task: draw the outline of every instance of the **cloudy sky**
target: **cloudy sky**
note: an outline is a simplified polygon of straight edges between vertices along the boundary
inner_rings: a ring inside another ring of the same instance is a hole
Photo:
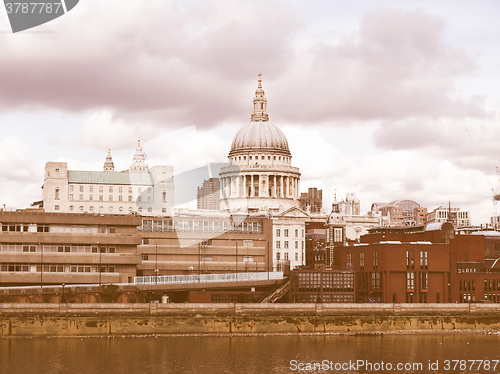
[[[450,203],[471,211],[473,224],[486,223],[493,212],[491,193],[497,187],[500,146],[500,3],[496,0],[404,0],[305,1],[293,0],[193,0],[171,1],[82,0],[71,12],[45,25],[12,35],[5,10],[0,10],[0,203],[10,208],[23,208],[41,197],[44,166],[47,161],[67,161],[70,169],[100,170],[110,147],[117,169],[128,168],[138,138],[142,140],[150,165],[169,164],[178,173],[213,162],[225,162],[234,133],[249,121],[258,74],[261,70],[270,120],[285,132],[293,157],[293,164],[301,169],[303,190],[314,185],[323,189],[325,209],[329,209],[335,190],[340,200],[348,192],[356,192],[366,213],[372,203],[411,198],[430,210]]]

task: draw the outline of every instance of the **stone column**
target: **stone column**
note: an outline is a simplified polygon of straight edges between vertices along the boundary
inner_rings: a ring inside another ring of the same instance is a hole
[[[266,197],[270,197],[271,196],[269,192],[269,180],[270,176],[268,175],[266,175],[266,190],[265,195]]]
[[[275,174],[273,176],[273,197],[276,198],[277,196],[277,178]]]
[[[250,197],[255,197],[254,182],[254,177],[252,173],[251,178],[251,184]]]
[[[280,176],[280,198],[283,198],[284,196],[284,192],[283,183],[284,177],[282,176]]]

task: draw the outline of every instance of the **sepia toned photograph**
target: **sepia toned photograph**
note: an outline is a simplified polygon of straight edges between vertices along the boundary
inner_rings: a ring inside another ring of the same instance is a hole
[[[2,0],[0,16],[0,373],[182,373],[327,373],[348,374],[381,373],[487,373],[500,371],[500,115],[500,3],[494,0],[376,0],[330,1],[268,0],[154,0],[144,1],[50,0],[44,1]]]

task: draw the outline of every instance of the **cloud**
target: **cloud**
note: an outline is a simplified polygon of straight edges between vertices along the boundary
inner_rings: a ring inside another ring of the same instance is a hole
[[[482,98],[464,96],[454,87],[457,79],[474,71],[474,60],[467,53],[449,45],[444,40],[445,25],[442,19],[423,11],[380,10],[366,14],[354,35],[324,35],[314,43],[301,44],[303,27],[298,8],[284,0],[245,2],[223,0],[178,4],[172,1],[150,0],[147,4],[135,3],[124,6],[120,0],[99,1],[88,0],[68,15],[39,28],[40,31],[53,30],[51,34],[39,33],[16,35],[16,39],[0,38],[2,86],[0,90],[0,110],[45,107],[69,111],[108,110],[117,119],[153,122],[163,127],[195,126],[209,128],[227,121],[241,120],[241,113],[250,113],[256,75],[260,69],[264,74],[264,87],[270,98],[270,115],[290,123],[339,120],[395,119],[418,115],[456,117],[483,115]]]
[[[259,69],[266,70],[270,74],[279,72],[286,63],[290,36],[298,26],[298,15],[289,10],[284,1],[265,2],[266,12],[254,4],[219,0],[208,3],[198,3],[183,10],[173,1],[149,0],[146,7],[139,1],[124,7],[122,1],[115,0],[105,1],[90,0],[79,5],[77,10],[58,20],[41,27],[40,31],[51,28],[56,32],[49,35],[38,33],[24,35],[13,42],[6,37],[0,38],[2,86],[0,90],[0,106],[3,110],[46,107],[70,111],[108,109],[116,116],[151,119],[171,127],[187,125],[212,126],[215,121],[240,114],[244,106],[250,110],[251,102],[244,103],[235,92],[235,87],[247,85],[252,80],[253,86]]]
[[[288,67],[286,76],[281,75],[276,83],[277,91],[277,112],[287,114],[287,118],[299,121],[331,121],[339,118],[360,120],[379,119],[398,119],[416,116],[445,117],[458,118],[484,116],[482,97],[464,97],[455,87],[457,79],[474,72],[475,64],[473,58],[463,51],[447,44],[444,39],[445,25],[440,17],[431,15],[423,10],[419,9],[414,11],[391,10],[380,10],[369,13],[364,17],[359,31],[347,37],[324,39],[300,49],[299,54]],[[293,82],[293,90],[285,81]]]

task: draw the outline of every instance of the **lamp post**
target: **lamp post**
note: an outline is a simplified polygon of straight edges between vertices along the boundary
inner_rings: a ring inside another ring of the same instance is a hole
[[[155,282],[157,285],[158,281],[158,246],[156,240],[155,243],[155,250],[156,254],[155,263]]]
[[[238,242],[236,239],[235,244],[235,279],[238,280]]]
[[[43,244],[42,246],[39,242],[38,244],[41,248],[41,258],[40,265],[41,263],[40,270],[40,284],[41,290],[43,287]]]
[[[101,285],[101,274],[102,270],[101,268],[102,258],[102,250],[98,242],[99,259],[99,288]]]
[[[201,270],[201,243],[198,243],[198,282],[200,282]]]
[[[62,294],[61,303],[66,303],[65,296],[65,283],[62,283]]]

